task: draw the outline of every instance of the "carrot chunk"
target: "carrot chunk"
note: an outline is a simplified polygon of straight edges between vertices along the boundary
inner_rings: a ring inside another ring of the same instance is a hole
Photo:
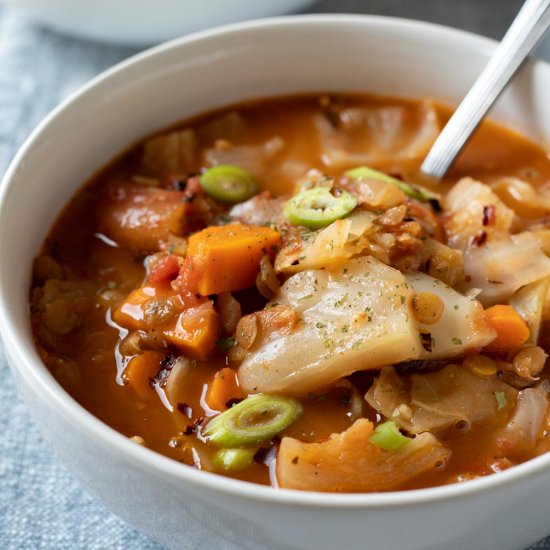
[[[262,256],[271,252],[278,243],[280,238],[280,233],[272,229],[265,227],[248,226],[243,224],[233,224],[222,226],[213,226],[196,233],[189,238],[187,263],[186,267],[187,283],[196,291],[203,296],[238,290],[252,286],[259,271],[260,260]]]
[[[220,321],[211,301],[205,298],[193,296],[189,297],[179,295],[169,287],[143,286],[131,292],[126,299],[114,311],[112,315],[114,323],[130,330],[155,331],[157,335],[174,345],[191,358],[205,360],[213,349],[220,331]]]
[[[121,246],[146,253],[158,250],[159,242],[167,240],[172,235],[181,236],[185,230],[185,217],[189,208],[184,201],[184,194],[178,191],[146,187],[127,183],[110,186],[99,205],[98,214],[98,226],[100,231]]]
[[[238,379],[235,371],[229,367],[225,367],[216,373],[208,386],[206,397],[206,404],[212,409],[218,411],[223,411],[227,409],[227,404],[230,399],[236,399],[245,398],[246,394],[239,386]]]
[[[147,303],[153,299],[164,299],[169,295],[168,292],[162,292],[153,286],[142,286],[132,291],[120,305],[113,311],[112,316],[114,322],[119,325],[132,330],[146,330],[150,328],[147,322],[145,310]]]
[[[497,334],[496,338],[489,344],[484,349],[491,352],[501,353],[505,353],[517,348],[523,344],[528,340],[530,333],[528,326],[512,306],[506,305],[496,305],[487,309],[485,312],[491,324],[494,328]]]
[[[139,397],[143,399],[146,399],[154,394],[153,389],[150,382],[157,374],[161,368],[160,364],[165,354],[155,351],[145,351],[130,360],[124,371],[124,377]]]
[[[208,300],[197,307],[193,307],[186,310],[179,315],[172,329],[163,331],[165,338],[172,344],[178,347],[183,353],[192,358],[202,360],[206,360],[213,350],[220,331],[220,322],[219,317],[214,309],[212,301]]]

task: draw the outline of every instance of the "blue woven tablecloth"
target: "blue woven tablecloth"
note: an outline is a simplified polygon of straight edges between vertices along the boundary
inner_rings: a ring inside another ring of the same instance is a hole
[[[17,394],[0,348],[0,550],[162,550],[160,546],[126,525],[111,513],[94,497],[88,494],[65,468],[55,459],[31,420],[25,406]],[[81,41],[61,36],[32,24],[0,6],[0,178],[5,171],[17,148],[41,119],[66,96],[96,74],[134,53],[132,49]],[[310,11],[375,13],[422,19],[460,27],[497,38],[501,36],[521,4],[518,0],[326,0],[316,3]],[[550,60],[550,38],[547,38],[537,54]],[[219,545],[205,541],[199,547],[204,550],[222,550]],[[550,549],[550,538],[535,545],[531,549]],[[499,547],[498,536],[495,532],[495,548]]]

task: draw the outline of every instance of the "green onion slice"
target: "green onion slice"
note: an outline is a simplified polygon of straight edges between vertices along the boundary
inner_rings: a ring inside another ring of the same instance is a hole
[[[251,464],[257,449],[255,448],[223,448],[218,450],[214,457],[214,464],[218,469],[229,470],[242,470]]]
[[[208,441],[227,448],[252,445],[256,445],[269,440],[292,424],[302,414],[302,407],[298,401],[291,398],[262,394],[251,396],[215,417],[207,424],[202,434]]]
[[[348,215],[357,206],[357,200],[353,195],[346,191],[342,190],[338,190],[338,196],[333,195],[329,189],[325,187],[316,187],[311,189],[304,191],[296,195],[287,201],[284,210],[285,217],[294,225],[300,225],[315,229],[321,228],[329,225],[335,221]]]
[[[219,165],[209,169],[200,176],[200,184],[203,190],[213,198],[221,202],[232,204],[238,203],[246,200],[259,192],[258,185],[250,173],[244,169],[233,165]]]
[[[422,202],[428,202],[435,206],[434,201],[438,203],[439,199],[438,195],[423,187],[407,183],[392,177],[384,173],[366,166],[362,166],[347,171],[344,175],[351,179],[371,179],[381,181],[393,185],[401,190],[406,196]]]
[[[373,433],[369,439],[371,443],[387,451],[396,451],[398,450],[411,441],[411,440],[400,433],[395,423],[391,421],[387,421],[377,426]]]

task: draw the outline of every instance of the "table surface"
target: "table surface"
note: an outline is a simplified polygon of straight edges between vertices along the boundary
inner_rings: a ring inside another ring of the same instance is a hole
[[[0,473],[0,548],[7,550],[115,550],[131,548],[135,550],[163,550],[160,546],[128,526],[107,510],[96,498],[85,491],[66,468],[55,459],[31,420],[27,410],[16,391],[1,349],[0,350]],[[41,119],[66,96],[96,74],[135,53],[137,49],[83,41],[56,34],[21,18],[0,6],[0,177],[4,173],[17,148]],[[461,28],[500,39],[522,3],[516,0],[322,0],[309,7],[311,13],[371,13],[425,20]],[[537,56],[550,60],[550,36],[538,48]],[[550,549],[550,537],[529,549]],[[214,549],[213,543],[206,541],[199,548],[206,550]],[[499,537],[495,534],[495,549]]]

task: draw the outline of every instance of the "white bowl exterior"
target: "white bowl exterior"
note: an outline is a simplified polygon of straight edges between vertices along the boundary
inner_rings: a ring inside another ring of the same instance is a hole
[[[228,23],[295,12],[309,5],[314,0],[90,0],[86,1],[64,0],[0,0],[19,12],[60,31],[81,37],[129,45],[149,45],[178,37],[187,33]]]
[[[307,91],[363,91],[407,97],[430,97],[456,104],[482,68],[494,46],[487,39],[426,24],[379,18],[351,16],[307,16],[236,25],[217,31],[209,31],[155,49],[108,72],[58,110],[33,135],[16,158],[3,183],[0,198],[0,319],[8,358],[38,425],[69,467],[117,513],[143,531],[172,548],[195,548],[212,530],[235,542],[235,548],[287,547],[322,550],[336,547],[385,549],[476,548],[518,549],[546,535],[550,516],[550,455],[505,472],[476,482],[428,490],[380,495],[331,495],[277,491],[195,471],[134,445],[99,422],[64,394],[36,355],[29,328],[27,305],[31,261],[58,212],[83,181],[127,145],[150,132],[185,117],[245,99]],[[550,140],[550,66],[530,63],[502,97],[492,116],[540,140]]]

